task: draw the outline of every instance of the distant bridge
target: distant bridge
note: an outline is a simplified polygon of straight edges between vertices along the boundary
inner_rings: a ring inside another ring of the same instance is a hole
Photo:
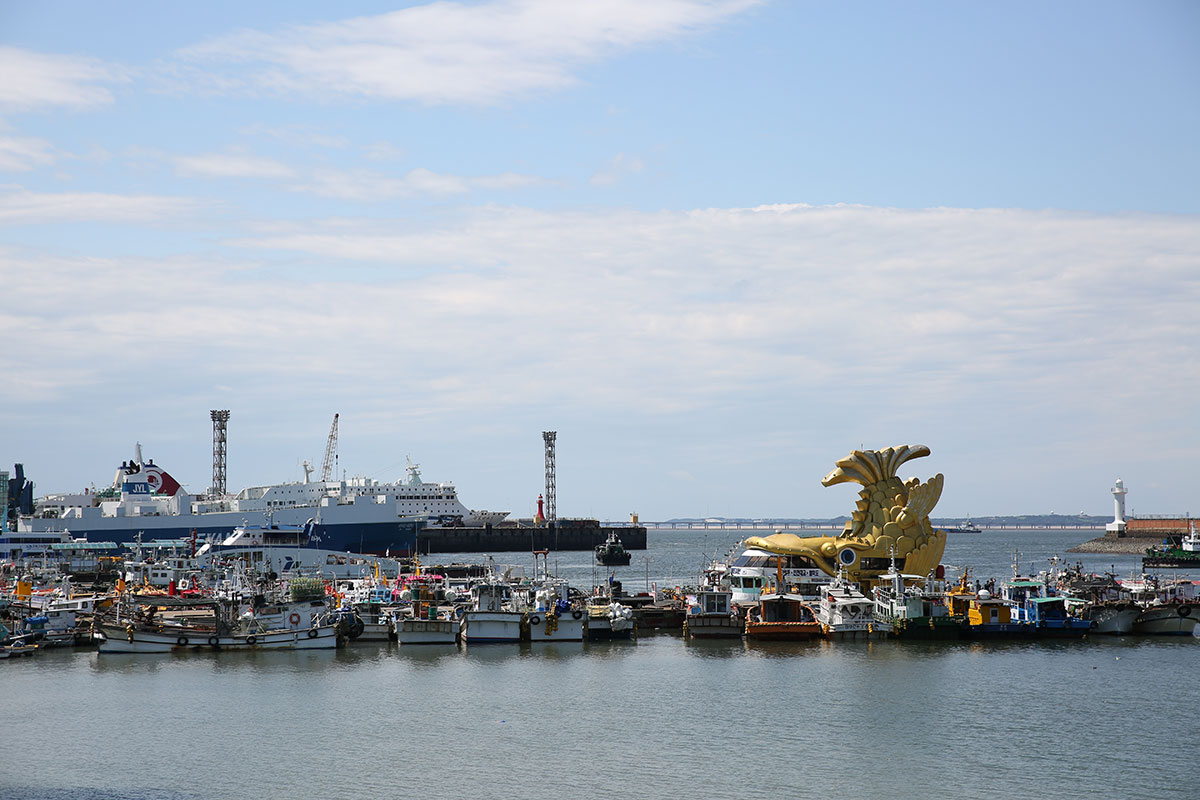
[[[649,529],[708,530],[827,531],[841,531],[844,527],[841,523],[816,522],[708,521],[672,522],[657,522],[639,521],[639,525]],[[1072,523],[1068,524],[1037,524],[1005,525],[981,523],[975,522],[981,530],[1104,530],[1105,526],[1101,524]],[[938,529],[954,528],[958,526],[951,524],[934,525]],[[623,524],[605,522],[606,526]]]

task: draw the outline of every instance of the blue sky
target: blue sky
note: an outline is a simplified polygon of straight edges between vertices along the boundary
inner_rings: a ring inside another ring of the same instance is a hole
[[[300,459],[320,460],[332,413],[341,413],[341,465],[350,473],[395,480],[409,454],[432,480],[454,480],[468,505],[530,514],[543,481],[541,430],[559,430],[559,514],[656,519],[685,515],[832,516],[852,508],[853,492],[819,486],[834,461],[852,449],[921,442],[934,451],[904,474],[948,476],[938,515],[1109,512],[1112,480],[1124,477],[1135,512],[1195,514],[1200,276],[1200,102],[1200,11],[1194,3],[830,3],[701,0],[524,2],[5,5],[0,11],[0,332],[2,464],[22,461],[42,492],[103,485],[136,441],[194,492],[211,478],[210,408],[230,408],[230,488],[300,477]]]

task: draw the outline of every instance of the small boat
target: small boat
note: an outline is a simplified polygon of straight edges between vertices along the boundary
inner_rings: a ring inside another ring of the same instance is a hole
[[[545,572],[541,585],[534,588],[532,600],[525,612],[523,623],[526,639],[532,642],[583,642],[585,635],[584,610],[571,603],[569,586],[565,580],[554,578]]]
[[[821,588],[819,604],[816,609],[816,619],[822,626],[822,631],[826,637],[834,639],[863,639],[872,638],[876,633],[874,624],[872,600],[864,595],[857,583],[847,580],[841,571],[832,581]]]
[[[684,634],[691,638],[740,638],[744,632],[744,625],[740,617],[731,605],[732,592],[726,590],[709,589],[697,591],[689,603],[684,623]]]
[[[407,605],[387,608],[379,613],[392,637],[401,645],[424,644],[456,644],[460,630],[460,619],[455,616],[453,603],[458,600],[458,593],[447,585],[443,575],[422,574],[410,577],[402,589],[396,590],[396,599]]]
[[[468,644],[499,643],[517,643],[521,641],[524,613],[516,608],[513,601],[512,588],[508,583],[494,579],[475,584],[471,589],[471,601],[462,616],[460,634],[463,641]]]
[[[586,637],[588,641],[623,640],[631,639],[636,631],[636,626],[632,618],[632,609],[606,596],[596,596],[589,599],[586,609]]]
[[[1146,550],[1142,563],[1143,569],[1150,568],[1200,568],[1200,533],[1196,532],[1194,520],[1189,525],[1189,533],[1183,537],[1179,545],[1175,546],[1165,542],[1163,547],[1151,547]]]
[[[1134,602],[1138,604],[1140,609],[1133,625],[1132,633],[1151,635],[1193,635],[1200,620],[1200,603],[1196,597],[1195,584],[1185,580],[1163,580],[1153,576],[1144,576],[1140,581],[1127,581],[1123,584],[1130,589]]]
[[[632,556],[624,547],[615,531],[610,532],[605,542],[595,547],[594,551],[596,563],[606,566],[628,566]]]
[[[963,635],[970,637],[993,637],[1028,636],[1033,634],[1033,626],[1016,619],[1014,606],[1002,598],[996,596],[987,588],[971,588],[968,571],[964,570],[958,583],[947,591],[946,598],[951,616],[965,616],[966,623],[962,630]]]
[[[752,639],[765,640],[805,640],[823,637],[822,624],[817,621],[815,613],[807,598],[799,594],[766,592],[760,594],[758,604],[748,612],[745,627],[746,636]]]
[[[115,615],[97,621],[96,626],[102,637],[99,646],[100,653],[163,653],[193,650],[288,650],[333,649],[340,643],[337,627],[331,624],[312,624],[309,628],[264,629],[252,620],[239,619],[235,625],[227,619],[220,602],[212,599],[178,598],[162,595],[141,596],[129,595],[115,607]]]
[[[897,637],[908,638],[922,638],[955,639],[960,637],[966,621],[966,614],[952,614],[945,596],[944,570],[940,565],[937,572],[928,577],[898,573],[893,559],[890,571],[880,575],[873,591],[874,604],[873,615],[877,627]]]
[[[1069,614],[1066,607],[1065,597],[1055,594],[1040,580],[1018,578],[1002,585],[1002,597],[1014,606],[1016,612],[1015,619],[1019,622],[1029,624],[1036,635],[1046,637],[1082,637],[1091,630],[1091,621]]]

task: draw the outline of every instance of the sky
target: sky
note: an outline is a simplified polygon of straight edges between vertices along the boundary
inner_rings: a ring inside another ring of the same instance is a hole
[[[1123,478],[1133,514],[1200,514],[1200,5],[1193,2],[810,2],[798,0],[508,0],[417,3],[215,2],[3,4],[0,14],[0,465],[23,463],[39,494],[106,486],[136,444],[194,493],[212,481],[212,409],[229,409],[228,488],[301,479],[304,459],[320,467],[333,414],[339,415],[338,472],[396,481],[410,457],[429,481],[453,481],[467,506],[530,516],[545,485],[542,431],[556,430],[558,516],[656,520],[687,516],[830,517],[852,511],[855,491],[819,482],[851,450],[924,443],[933,453],[900,469],[903,477],[947,476],[935,516],[1112,513],[1112,482]]]

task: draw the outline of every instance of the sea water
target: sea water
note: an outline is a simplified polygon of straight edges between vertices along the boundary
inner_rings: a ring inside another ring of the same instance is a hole
[[[663,632],[631,642],[428,647],[358,644],[334,652],[101,655],[93,650],[58,650],[0,663],[0,798],[474,798],[539,796],[656,798],[837,797],[1195,797],[1200,789],[1200,752],[1196,745],[1200,639],[1123,637],[1079,641],[806,643],[692,642]],[[1023,572],[1037,571],[1090,533],[1041,530],[952,535],[944,560],[981,578],[1008,578],[1016,551]],[[615,573],[627,590],[692,583],[707,557],[725,553],[740,536],[737,532],[651,530],[648,549]],[[580,588],[613,572],[591,566],[588,553],[561,553],[549,561]],[[1135,556],[1077,555],[1087,569],[1126,575],[1140,563]],[[532,565],[532,557],[498,553],[497,562]],[[485,554],[438,557],[434,560],[483,559]]]

